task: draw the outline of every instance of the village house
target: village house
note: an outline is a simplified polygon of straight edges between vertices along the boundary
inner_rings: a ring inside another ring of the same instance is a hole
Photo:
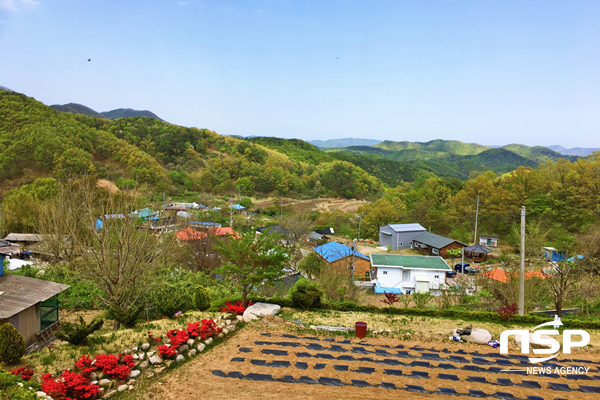
[[[396,250],[413,247],[413,238],[418,235],[426,231],[426,229],[417,223],[413,223],[409,224],[391,224],[379,227],[379,245],[386,247],[390,246],[392,250]]]
[[[480,239],[479,244],[480,244],[487,247],[497,247],[498,245],[498,236],[496,235],[490,235],[480,234],[479,237]]]
[[[411,294],[415,292],[430,292],[435,295],[440,294],[440,285],[445,284],[445,273],[452,270],[442,257],[384,254],[374,253],[370,255],[373,272],[371,281],[373,285],[375,293],[384,293]]]
[[[448,254],[447,251],[451,249],[460,249],[466,246],[465,244],[456,240],[428,232],[424,232],[417,235],[413,239],[413,249],[424,255],[430,255],[439,256],[443,258],[448,258]]]
[[[10,322],[24,338],[28,347],[41,340],[45,343],[54,337],[53,332],[58,328],[59,314],[59,307],[57,295],[68,288],[69,286],[48,281],[11,274],[4,274],[3,267],[0,263],[0,325]]]
[[[361,253],[345,245],[335,242],[330,242],[323,245],[315,247],[313,250],[332,268],[346,269],[350,275],[352,272],[352,266],[354,265],[354,277],[368,276],[368,272],[371,267],[370,259]]]

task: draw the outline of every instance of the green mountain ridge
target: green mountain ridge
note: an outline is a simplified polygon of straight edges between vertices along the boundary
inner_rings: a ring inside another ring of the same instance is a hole
[[[102,112],[98,112],[84,105],[76,103],[69,103],[64,105],[54,104],[49,106],[59,112],[69,112],[75,114],[80,114],[97,118],[106,118],[111,120],[120,118],[135,117],[147,117],[163,121],[162,119],[152,112],[147,110],[136,110],[129,108],[121,108],[109,111]]]
[[[306,141],[309,143],[319,148],[343,147],[352,146],[372,146],[377,144],[381,142],[381,140],[370,139],[354,138],[342,138],[340,139],[316,140]]]

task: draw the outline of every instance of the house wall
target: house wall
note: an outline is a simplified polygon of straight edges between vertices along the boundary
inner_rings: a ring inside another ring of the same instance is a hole
[[[371,266],[370,260],[367,260],[360,257],[354,257],[354,271],[355,277],[361,276],[365,276],[368,270],[370,270]],[[344,270],[348,272],[350,276],[352,272],[352,265],[353,257],[349,256],[330,263],[331,268]]]
[[[432,247],[428,247],[427,245],[423,244],[424,247],[419,247],[417,251],[421,254],[432,256],[439,256],[443,258],[450,258],[446,250],[455,249],[460,249],[464,246],[457,242],[454,242],[440,249],[435,249],[439,252],[437,253],[434,252]],[[421,242],[415,242],[416,244]]]
[[[389,235],[385,234],[380,231],[379,234],[379,245],[383,247],[386,247],[391,244],[393,249],[393,235]]]
[[[24,338],[27,346],[31,345],[37,341],[37,337],[35,334],[40,331],[40,310],[39,303],[24,310],[8,319],[8,320]]]
[[[440,294],[437,290],[441,285],[445,284],[445,272],[443,271],[420,270],[396,268],[376,267],[376,273],[375,275],[382,288],[401,288],[405,294],[408,289],[412,294],[416,290],[417,280],[417,275],[425,275],[428,277],[429,287],[433,294]]]
[[[480,244],[489,247],[497,247],[497,239],[492,239],[480,238]]]

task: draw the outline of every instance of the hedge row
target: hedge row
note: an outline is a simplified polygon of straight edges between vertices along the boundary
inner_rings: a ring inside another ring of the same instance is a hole
[[[315,309],[342,311],[362,312],[378,314],[421,316],[443,318],[455,318],[467,321],[482,322],[505,323],[498,313],[493,312],[470,311],[447,309],[448,310],[430,309],[404,308],[383,308],[371,305],[362,305],[347,301],[340,302],[323,302]],[[586,320],[571,318],[562,319],[565,328],[574,329],[600,329],[600,320]],[[509,323],[537,325],[550,321],[550,317],[533,314],[526,314],[522,316],[518,315],[512,316]],[[295,308],[292,303],[291,299],[279,297],[267,298],[250,296],[249,298],[254,302],[275,303],[284,307]],[[211,302],[211,308],[215,311],[219,308],[223,307],[227,299],[219,299]],[[230,299],[230,301],[236,301],[242,299]]]

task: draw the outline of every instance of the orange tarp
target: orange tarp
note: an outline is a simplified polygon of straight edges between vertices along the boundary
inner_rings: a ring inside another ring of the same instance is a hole
[[[189,240],[198,240],[206,238],[208,236],[205,232],[197,231],[189,227],[188,227],[183,230],[178,232],[176,236],[178,238],[177,239],[186,241]]]
[[[500,269],[497,267],[492,270],[481,274],[490,279],[505,283],[509,281],[508,277],[505,271]],[[525,279],[530,279],[536,277],[540,278],[545,279],[545,275],[539,270],[532,271],[525,271]]]
[[[235,232],[231,227],[218,227],[220,228],[215,228],[209,231],[210,234],[216,236],[231,236],[236,239],[240,238],[240,237],[239,233]]]

